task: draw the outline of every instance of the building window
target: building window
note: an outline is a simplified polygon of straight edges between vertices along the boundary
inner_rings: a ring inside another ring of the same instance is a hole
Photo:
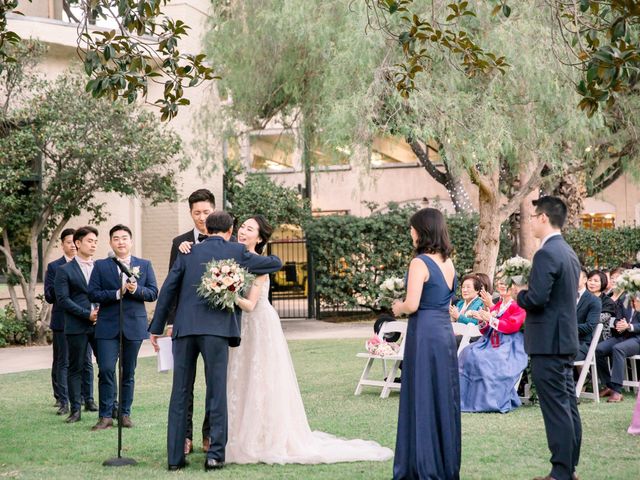
[[[311,166],[323,167],[342,166],[348,166],[350,163],[350,157],[352,154],[351,150],[347,147],[337,147],[337,148],[324,145],[317,142],[313,142],[310,151]]]
[[[615,214],[611,213],[595,213],[593,214],[587,213],[581,215],[581,219],[582,227],[586,229],[598,230],[603,229],[611,229],[615,228]]]
[[[253,170],[285,171],[294,169],[295,163],[296,144],[294,135],[288,131],[274,134],[250,134],[249,138],[250,148],[250,165]]]
[[[371,151],[371,165],[374,167],[396,166],[409,165],[413,166],[417,164],[418,160],[411,147],[404,139],[388,136],[382,136],[374,138]],[[435,146],[436,145],[429,144],[426,147],[430,159],[433,163],[438,164],[442,162]]]

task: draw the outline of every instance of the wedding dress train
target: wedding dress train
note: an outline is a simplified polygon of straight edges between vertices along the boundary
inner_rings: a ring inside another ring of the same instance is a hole
[[[385,461],[393,458],[393,451],[374,442],[357,439],[345,440],[323,432],[311,431],[309,426],[288,347],[281,326],[279,316],[268,300],[269,283],[267,280],[253,312],[243,313],[240,347],[230,349],[227,384],[228,410],[228,440],[225,456],[228,463],[257,463],[280,464],[290,463],[311,464],[362,461]]]

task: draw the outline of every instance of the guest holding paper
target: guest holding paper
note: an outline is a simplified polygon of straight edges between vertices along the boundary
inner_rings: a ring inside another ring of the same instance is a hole
[[[505,413],[519,407],[521,403],[515,388],[519,378],[527,365],[528,359],[524,349],[524,335],[519,331],[525,319],[526,313],[514,300],[514,291],[500,279],[497,283],[497,290],[501,298],[489,311],[481,310],[474,313],[479,320],[480,331],[483,335],[478,341],[470,345],[461,352],[459,360],[461,410],[467,412],[496,412]]]
[[[115,368],[120,349],[119,333],[120,299],[123,305],[123,356],[120,360],[123,366],[122,393],[122,426],[128,428],[133,426],[130,416],[134,393],[135,373],[138,353],[143,340],[148,338],[145,302],[152,302],[156,300],[158,291],[155,275],[150,261],[131,255],[132,241],[132,233],[128,226],[119,224],[110,229],[110,245],[116,257],[96,261],[89,285],[89,297],[91,301],[100,305],[96,326],[95,334],[100,354],[98,359],[99,373],[99,420],[91,430],[103,430],[114,426],[112,417],[116,401],[116,389]]]

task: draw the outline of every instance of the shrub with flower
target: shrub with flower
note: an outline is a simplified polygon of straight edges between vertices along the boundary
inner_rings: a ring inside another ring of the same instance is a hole
[[[529,260],[519,256],[515,256],[507,260],[500,266],[499,271],[503,278],[505,283],[509,286],[516,285],[526,285],[531,271],[531,263]]]
[[[640,295],[640,269],[638,268],[624,270],[616,280],[615,289],[622,290],[629,294],[631,297]]]
[[[250,274],[233,260],[229,259],[222,260],[214,260],[206,264],[205,270],[197,290],[198,295],[202,298],[206,300],[210,307],[215,308],[226,309],[230,311],[234,310],[236,297],[242,294],[246,289],[253,282],[254,276]]]

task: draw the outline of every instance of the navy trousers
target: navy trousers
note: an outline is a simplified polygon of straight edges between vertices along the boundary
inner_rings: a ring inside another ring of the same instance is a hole
[[[626,362],[627,357],[640,354],[640,337],[634,337],[626,339],[622,337],[612,337],[600,343],[599,343],[596,349],[596,360],[598,373],[600,374],[602,384],[610,388],[619,393],[622,392]],[[607,357],[611,357],[611,369],[610,371],[607,362]]]
[[[226,392],[228,353],[229,346],[227,338],[210,335],[194,335],[173,338],[174,371],[171,397],[169,407],[167,440],[168,460],[168,465],[181,465],[185,463],[184,444],[186,436],[189,395],[194,381],[198,356],[201,354],[207,367],[205,371],[206,385],[206,413],[210,422],[209,436],[212,440],[206,457],[224,462],[227,439],[227,399]]]
[[[116,400],[117,385],[116,380],[116,365],[119,354],[119,339],[96,339],[100,355],[98,359],[99,375],[99,417],[111,418],[114,410],[117,405]],[[123,337],[123,360],[122,416],[129,416],[134,395],[135,375],[138,353],[142,343],[142,340],[129,340]]]
[[[67,334],[66,336],[68,351],[68,369],[67,382],[70,406],[72,412],[80,410],[82,401],[86,402],[93,399],[93,368],[91,365],[91,376],[87,376],[87,362],[90,357],[91,349],[96,353],[97,358],[99,358],[98,350],[93,333],[89,334]]]

